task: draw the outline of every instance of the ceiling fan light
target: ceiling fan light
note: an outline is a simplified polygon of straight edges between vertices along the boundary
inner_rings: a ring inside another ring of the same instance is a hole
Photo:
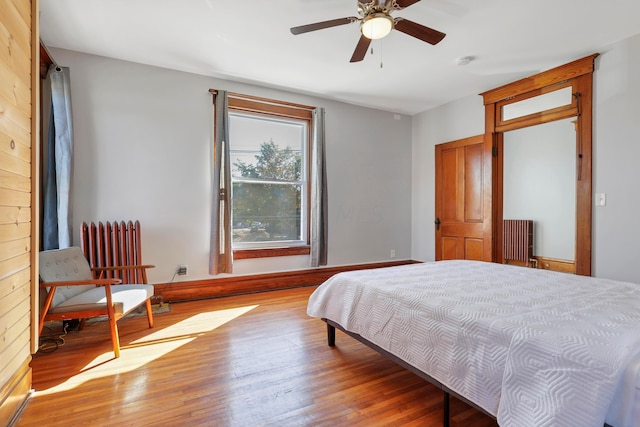
[[[382,38],[389,34],[393,28],[394,22],[392,18],[388,15],[383,13],[377,13],[364,18],[361,24],[361,32],[366,37],[373,40]]]

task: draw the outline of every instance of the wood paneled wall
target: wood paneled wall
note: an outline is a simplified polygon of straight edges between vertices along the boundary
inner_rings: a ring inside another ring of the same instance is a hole
[[[37,206],[36,171],[36,147],[38,112],[38,78],[37,67],[39,43],[37,13],[38,7],[37,0],[5,0],[0,3],[0,425],[7,425],[25,401],[31,388],[31,355],[34,345],[33,310],[38,298],[32,297],[37,269],[34,263],[37,251],[34,245],[37,228],[34,212]]]

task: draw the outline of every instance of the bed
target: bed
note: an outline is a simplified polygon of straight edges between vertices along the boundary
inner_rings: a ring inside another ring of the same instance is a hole
[[[534,269],[492,263],[456,260],[434,262],[337,274],[320,285],[309,298],[307,313],[327,321],[330,341],[337,327],[420,374],[448,392],[460,397],[494,417],[501,426],[569,426],[620,427],[640,425],[640,285]]]

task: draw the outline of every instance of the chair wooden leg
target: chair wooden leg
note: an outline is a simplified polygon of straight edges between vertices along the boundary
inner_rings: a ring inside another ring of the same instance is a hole
[[[147,316],[148,320],[149,328],[152,328],[154,324],[153,317],[151,301],[152,300],[148,299],[147,298],[146,303]]]
[[[42,335],[42,332],[47,314],[52,303],[53,297],[58,286],[51,286],[46,298],[40,314],[38,336]]]
[[[116,358],[120,358],[120,348],[118,331],[116,319],[112,317],[109,317],[109,321],[111,333],[111,339],[112,341],[114,354]]]

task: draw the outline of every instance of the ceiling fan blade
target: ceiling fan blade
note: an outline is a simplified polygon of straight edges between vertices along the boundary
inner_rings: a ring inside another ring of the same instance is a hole
[[[414,4],[422,0],[397,0],[396,3],[399,7],[401,9],[405,8]]]
[[[291,33],[295,35],[318,30],[342,25],[349,24],[358,20],[358,18],[354,17],[346,17],[337,19],[319,22],[311,24],[294,27],[290,29]]]
[[[362,35],[357,45],[351,58],[350,62],[359,62],[363,60],[366,54],[370,44],[372,40]]]
[[[444,38],[446,34],[436,30],[403,18],[397,18],[394,27],[397,30],[414,37],[431,44],[434,45],[440,42]]]

